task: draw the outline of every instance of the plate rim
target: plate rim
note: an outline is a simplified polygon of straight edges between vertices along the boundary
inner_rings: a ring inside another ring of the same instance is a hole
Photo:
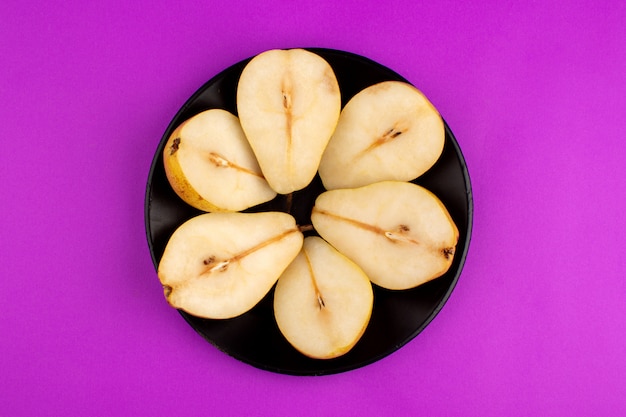
[[[183,318],[202,338],[220,351],[237,360],[259,369],[275,373],[297,376],[319,376],[337,374],[353,370],[367,366],[393,354],[413,340],[428,327],[448,302],[457,285],[464,268],[468,256],[472,238],[474,210],[473,194],[470,175],[465,157],[455,136],[444,117],[440,114],[444,125],[445,133],[453,147],[454,152],[458,159],[462,174],[465,188],[465,202],[467,209],[465,236],[463,243],[463,250],[458,259],[458,266],[449,284],[437,305],[417,328],[401,342],[379,354],[373,355],[366,360],[356,363],[313,372],[284,369],[249,359],[226,350],[197,329],[191,321],[195,316],[181,310],[176,310]],[[180,118],[203,94],[209,88],[238,66],[242,66],[257,55],[256,54],[232,64],[213,75],[192,94],[177,111],[168,124],[163,134],[159,140],[150,165],[146,182],[146,188],[144,196],[144,226],[149,250],[154,268],[158,270],[158,261],[155,252],[150,221],[151,203],[152,181],[157,166],[161,161],[163,148],[169,134],[181,123]],[[390,68],[363,55],[343,50],[318,47],[301,47],[314,53],[331,54],[347,59],[360,61],[367,65],[372,65],[387,73],[412,85],[410,81]],[[298,49],[296,48],[280,48],[284,49]],[[323,364],[326,360],[320,360]]]

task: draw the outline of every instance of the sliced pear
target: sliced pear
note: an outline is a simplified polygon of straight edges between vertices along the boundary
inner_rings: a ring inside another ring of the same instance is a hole
[[[312,223],[319,235],[362,268],[373,283],[388,289],[401,290],[415,287],[440,276],[448,270],[453,260],[459,234],[457,228],[445,207],[433,193],[420,186],[407,182],[385,181],[354,189],[342,189],[323,192],[316,200],[311,217]]]
[[[279,329],[288,341],[299,351],[309,357],[320,359],[328,359],[340,356],[351,350],[363,334],[369,322],[373,306],[373,290],[369,279],[359,267],[320,238],[311,236],[305,239],[302,251],[279,278],[274,294],[274,313]]]
[[[344,107],[334,133],[320,161],[319,174],[326,189],[354,188],[385,180],[411,181],[432,167],[442,153],[445,137],[443,121],[436,109],[420,91],[408,83],[393,81],[385,81],[366,88],[355,95]]]
[[[158,276],[163,286],[166,299],[174,307],[199,317],[219,319],[230,318],[243,314],[256,305],[270,290],[284,270],[300,251],[303,243],[303,236],[291,215],[279,212],[263,212],[259,213],[205,213],[191,219],[181,225],[171,236],[158,267]]]
[[[163,156],[166,175],[173,189],[187,204],[204,211],[240,211],[273,199],[276,195],[264,178],[255,157],[236,116],[224,110],[218,109],[211,109],[198,114],[183,122],[170,136],[164,149]]]
[[[272,188],[281,194],[287,194],[306,187],[315,176],[324,150],[337,124],[341,107],[341,97],[336,77],[330,65],[320,55],[301,49],[266,51],[253,58],[245,67],[240,77],[237,90],[237,110],[244,131],[253,149],[265,177]]]

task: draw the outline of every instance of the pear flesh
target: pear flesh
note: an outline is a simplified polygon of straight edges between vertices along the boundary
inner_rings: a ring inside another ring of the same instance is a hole
[[[273,199],[277,193],[270,188],[262,173],[237,117],[227,111],[219,109],[212,109],[200,113],[183,122],[170,136],[164,149],[163,156],[166,175],[173,189],[187,204],[204,211],[241,211]]]
[[[408,182],[385,181],[358,188],[326,191],[317,198],[311,216],[312,223],[319,235],[362,268],[374,284],[391,290],[402,290],[415,287],[438,277],[445,273],[451,265],[459,234],[456,226],[443,204],[434,194],[422,187]]]
[[[367,327],[372,313],[373,303],[373,292],[371,283],[363,271],[355,264],[319,237],[312,236],[306,238],[301,252],[279,278],[274,293],[274,313],[280,331],[295,348],[306,356],[319,359],[328,359],[340,356],[351,350],[361,337]]]
[[[303,242],[303,236],[291,215],[280,212],[240,213],[223,213],[203,213],[182,224],[171,236],[158,267],[158,276],[164,288],[165,296],[170,305],[196,316],[205,318],[222,319],[239,316],[254,307],[271,289],[281,274],[301,250]]]
[[[271,187],[280,194],[287,194],[306,187],[315,176],[323,153],[337,124],[341,108],[341,97],[337,80],[332,68],[321,56],[303,49],[266,51],[254,57],[243,69],[237,88],[237,110],[244,131],[253,149],[263,173]]]
[[[443,151],[445,136],[443,121],[436,109],[420,91],[408,83],[395,81],[385,81],[366,88],[351,98],[342,111],[335,131],[323,155],[319,168],[319,174],[326,189],[354,188],[386,180],[410,181],[421,175],[433,166]]]

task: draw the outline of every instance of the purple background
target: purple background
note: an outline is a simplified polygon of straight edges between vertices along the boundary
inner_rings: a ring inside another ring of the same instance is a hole
[[[0,133],[2,140],[0,175],[2,179],[0,259],[0,411],[5,416],[249,415],[298,416],[356,415],[501,416],[626,416],[626,162],[626,6],[622,1],[554,2],[431,2],[422,6],[412,0],[364,3],[352,0],[203,2],[195,1],[26,2],[5,0],[0,4]],[[191,94],[219,70],[266,49],[296,46],[329,47],[365,55],[399,72],[425,92],[450,124],[467,159],[473,186],[475,211],[473,238],[465,269],[448,303],[427,329],[404,348],[376,363],[356,371],[325,377],[292,377],[262,371],[232,359],[201,339],[165,301],[148,252],[143,216],[144,190],[154,150],[172,117]]]

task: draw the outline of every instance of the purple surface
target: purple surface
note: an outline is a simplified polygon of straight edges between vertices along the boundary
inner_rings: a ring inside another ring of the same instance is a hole
[[[364,4],[354,1],[251,2],[121,1],[90,5],[79,2],[29,4],[10,0],[0,4],[0,133],[3,141],[0,258],[0,411],[6,416],[272,415],[589,416],[621,416],[626,414],[626,233],[626,47],[626,6],[621,2],[477,2],[431,2],[425,7],[409,1]],[[211,76],[237,61],[269,48],[317,45],[362,54],[396,70],[424,91],[447,119],[464,152],[472,179],[475,207],[473,238],[465,269],[448,303],[427,329],[404,348],[377,363],[352,372],[319,378],[301,378],[268,373],[238,362],[206,343],[166,304],[151,261],[144,232],[143,207],[145,184],[154,150],[168,124],[184,101]]]

